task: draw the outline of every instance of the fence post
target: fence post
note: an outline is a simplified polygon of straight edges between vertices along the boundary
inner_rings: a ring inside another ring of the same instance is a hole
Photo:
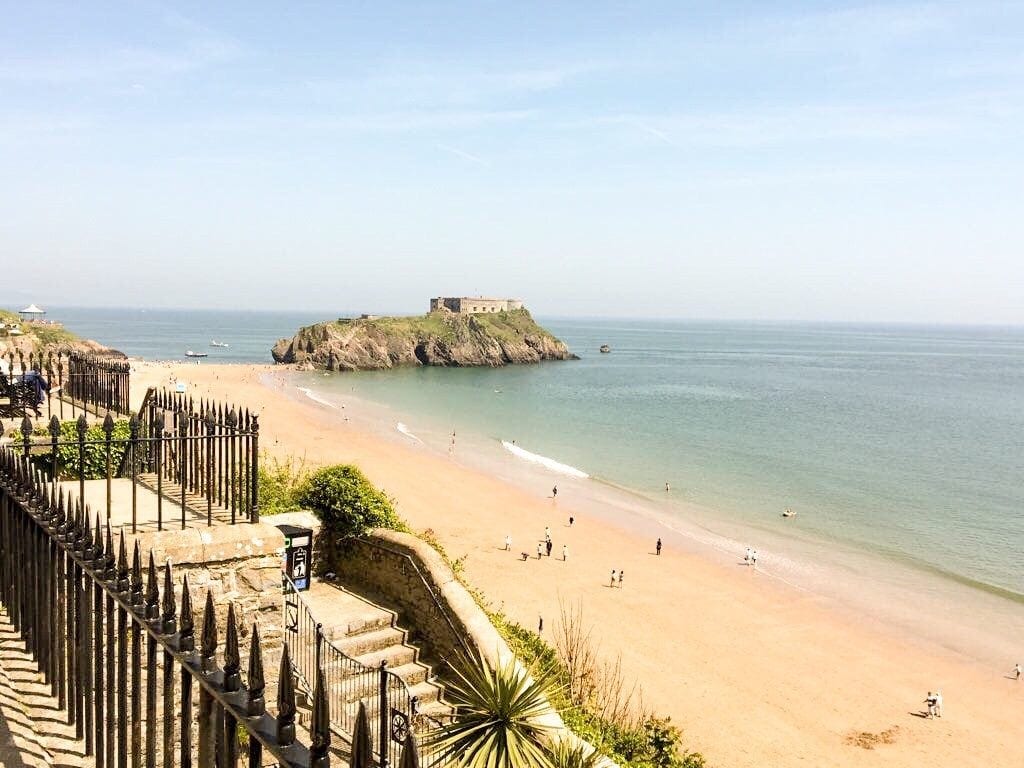
[[[251,429],[251,459],[250,463],[252,475],[251,502],[251,506],[250,523],[259,523],[259,477],[258,473],[259,467],[259,430],[258,415],[253,415]]]
[[[163,470],[162,466],[163,452],[163,431],[164,427],[162,418],[159,418],[154,425],[154,432],[156,447],[156,454],[155,461],[157,488],[157,513],[158,531],[162,531],[162,501],[163,497],[162,490]]]
[[[61,426],[59,421],[56,416],[52,416],[49,425],[49,431],[51,439],[52,482],[56,483],[58,479],[58,442],[61,432]]]
[[[206,438],[206,485],[207,507],[207,520],[208,526],[212,525],[212,509],[214,489],[213,475],[214,457],[214,432],[215,428],[214,417],[212,406],[210,406],[205,416]]]
[[[84,508],[85,503],[85,441],[88,425],[84,411],[79,417],[76,423],[76,428],[78,440],[79,468],[79,492],[80,490],[79,503]]]
[[[110,524],[112,509],[112,460],[111,456],[112,448],[112,435],[114,428],[114,422],[109,409],[103,423],[103,431],[105,435],[106,461],[106,516],[107,524]]]
[[[31,436],[33,429],[32,423],[26,413],[23,417],[20,429],[22,436],[25,460],[28,461],[29,453],[31,445]]]
[[[131,466],[132,510],[132,531],[133,535],[137,533],[137,498],[138,446],[140,428],[138,419],[135,414],[132,414],[129,420],[129,445],[128,447]]]
[[[388,755],[389,722],[388,699],[387,691],[388,682],[387,659],[382,659],[380,663],[379,710],[379,749],[380,755],[379,768],[388,768],[389,764]]]

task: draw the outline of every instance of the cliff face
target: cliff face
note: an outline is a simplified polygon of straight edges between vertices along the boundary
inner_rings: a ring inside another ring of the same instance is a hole
[[[357,370],[384,369],[406,365],[467,366],[499,366],[515,363],[533,363],[545,360],[576,359],[565,344],[535,323],[525,309],[485,315],[459,315],[438,311],[421,317],[412,317],[342,320],[303,327],[290,339],[280,339],[271,351],[275,362],[295,364],[300,367],[333,370]]]

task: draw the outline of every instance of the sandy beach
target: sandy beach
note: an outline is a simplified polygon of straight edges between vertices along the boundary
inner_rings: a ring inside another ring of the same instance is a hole
[[[431,528],[453,557],[465,556],[465,578],[512,618],[533,629],[542,615],[549,641],[560,603],[578,601],[606,658],[621,653],[624,673],[642,685],[645,704],[683,729],[686,747],[703,752],[711,766],[1024,766],[1024,685],[1007,678],[1015,659],[1006,659],[1006,669],[986,668],[953,653],[915,643],[889,627],[832,610],[818,598],[767,578],[742,564],[742,551],[734,563],[713,562],[679,548],[666,528],[664,553],[654,555],[654,538],[624,521],[621,526],[596,517],[564,491],[550,499],[550,487],[531,493],[413,444],[386,440],[326,407],[288,395],[282,371],[269,366],[136,363],[132,381],[136,404],[145,386],[165,386],[171,374],[189,384],[189,395],[240,403],[260,413],[261,445],[272,454],[305,456],[310,465],[352,461],[396,500],[398,511],[416,530]],[[945,700],[944,718],[931,720],[921,717],[925,693],[940,688]],[[520,551],[534,552],[548,525],[555,545],[551,558],[520,560]],[[867,749],[852,742],[854,736],[892,731],[892,741]],[[612,567],[626,571],[622,589],[608,587]],[[512,552],[503,551],[505,534],[513,536]],[[560,557],[563,542],[570,550],[567,562]]]

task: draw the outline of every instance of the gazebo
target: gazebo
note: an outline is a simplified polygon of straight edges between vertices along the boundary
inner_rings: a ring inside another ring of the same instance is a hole
[[[46,313],[45,311],[33,303],[24,309],[20,310],[19,314],[22,321],[40,320]]]

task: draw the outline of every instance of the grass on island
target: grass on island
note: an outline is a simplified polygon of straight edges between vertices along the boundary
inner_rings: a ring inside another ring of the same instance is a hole
[[[333,323],[339,327],[356,326],[375,329],[392,338],[405,338],[413,340],[435,337],[447,342],[456,342],[467,338],[474,326],[495,339],[510,341],[519,341],[526,335],[555,337],[536,323],[526,308],[493,313],[465,315],[436,311],[417,316],[395,317],[380,317],[372,319],[350,319],[340,318]]]
[[[527,667],[553,677],[557,683],[549,700],[569,728],[623,768],[705,768],[704,756],[681,748],[681,732],[666,718],[660,718],[644,708],[633,688],[626,685],[618,661],[613,664],[600,664],[579,610],[562,607],[555,646],[549,645],[539,635],[508,619],[503,613],[489,611],[482,593],[467,583],[464,576],[465,555],[452,560],[431,529],[416,533],[395,512],[392,500],[373,485],[353,465],[339,465],[308,471],[304,459],[288,458],[281,460],[264,454],[259,471],[259,491],[262,517],[300,509],[313,509],[329,532],[320,540],[334,542],[343,537],[358,535],[375,526],[414,534],[435,549],[486,614],[513,652]],[[321,567],[330,561],[331,552],[318,556]]]

